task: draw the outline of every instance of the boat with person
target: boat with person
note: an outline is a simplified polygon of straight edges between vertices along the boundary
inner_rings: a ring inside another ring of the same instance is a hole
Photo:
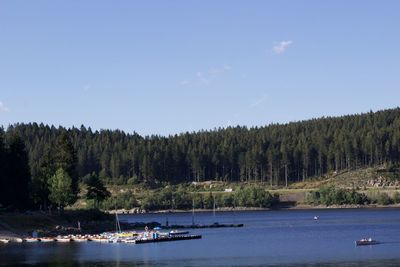
[[[356,245],[357,246],[374,245],[380,244],[380,242],[372,239],[373,238],[365,238],[355,241]]]

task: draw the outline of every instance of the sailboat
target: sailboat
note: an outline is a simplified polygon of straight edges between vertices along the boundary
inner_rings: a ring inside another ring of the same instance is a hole
[[[109,238],[109,242],[112,243],[116,243],[121,242],[121,237],[122,233],[119,220],[117,211],[115,209],[116,221],[116,230],[115,235],[113,235]]]
[[[192,226],[196,225],[195,224],[194,219],[194,198],[192,201]]]

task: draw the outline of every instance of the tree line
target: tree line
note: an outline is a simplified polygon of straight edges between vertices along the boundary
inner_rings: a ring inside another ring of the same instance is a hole
[[[330,172],[384,164],[398,164],[400,159],[400,108],[339,117],[315,119],[285,124],[272,124],[268,126],[249,128],[240,126],[166,136],[141,136],[135,133],[128,133],[118,130],[108,130],[94,131],[83,126],[79,128],[66,128],[34,123],[10,125],[2,134],[5,140],[11,140],[16,135],[26,147],[30,176],[34,186],[41,188],[35,196],[38,202],[43,202],[48,194],[47,189],[49,174],[54,175],[58,168],[64,169],[72,179],[71,185],[75,193],[77,183],[89,174],[95,174],[102,182],[112,184],[141,184],[152,186],[210,180],[230,182],[250,182],[263,183],[273,186],[286,186],[291,183],[306,180],[312,177],[325,175]],[[69,165],[72,159],[64,158],[69,155],[58,151],[60,136],[69,140],[69,147],[63,147],[61,151],[73,150],[74,169]],[[8,183],[9,176],[4,176],[3,182]],[[11,157],[10,152],[5,151],[5,157]],[[8,143],[6,151],[11,149],[11,143]]]
[[[135,207],[139,207],[143,210],[147,211],[177,209],[184,210],[188,210],[193,208],[198,209],[209,209],[245,207],[270,208],[279,204],[279,195],[273,195],[265,190],[263,186],[252,185],[240,186],[233,193],[211,192],[213,191],[199,193],[189,190],[189,188],[180,185],[178,186],[169,186],[155,190],[145,196],[139,203],[131,192],[126,192],[113,196],[102,202],[101,207],[106,210],[113,209],[124,209],[129,210]]]

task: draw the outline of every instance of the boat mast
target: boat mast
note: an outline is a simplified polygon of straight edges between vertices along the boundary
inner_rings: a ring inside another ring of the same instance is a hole
[[[195,225],[194,220],[194,199],[193,197],[192,204],[192,225]]]
[[[121,229],[119,220],[117,210],[115,206],[116,223],[116,231],[117,233],[121,233]]]
[[[213,195],[213,216],[215,219],[215,195]]]

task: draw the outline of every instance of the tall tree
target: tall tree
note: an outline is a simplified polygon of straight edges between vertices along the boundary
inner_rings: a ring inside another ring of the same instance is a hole
[[[62,212],[65,206],[70,205],[74,203],[76,198],[72,188],[72,179],[66,171],[61,168],[59,168],[53,176],[49,180],[49,192],[50,190],[49,198],[52,203],[56,204],[61,212]]]
[[[76,195],[79,193],[77,166],[77,159],[76,152],[72,143],[70,137],[68,133],[64,131],[58,137],[54,151],[54,164],[56,169],[63,169],[68,174],[72,181],[71,185],[73,194]]]

